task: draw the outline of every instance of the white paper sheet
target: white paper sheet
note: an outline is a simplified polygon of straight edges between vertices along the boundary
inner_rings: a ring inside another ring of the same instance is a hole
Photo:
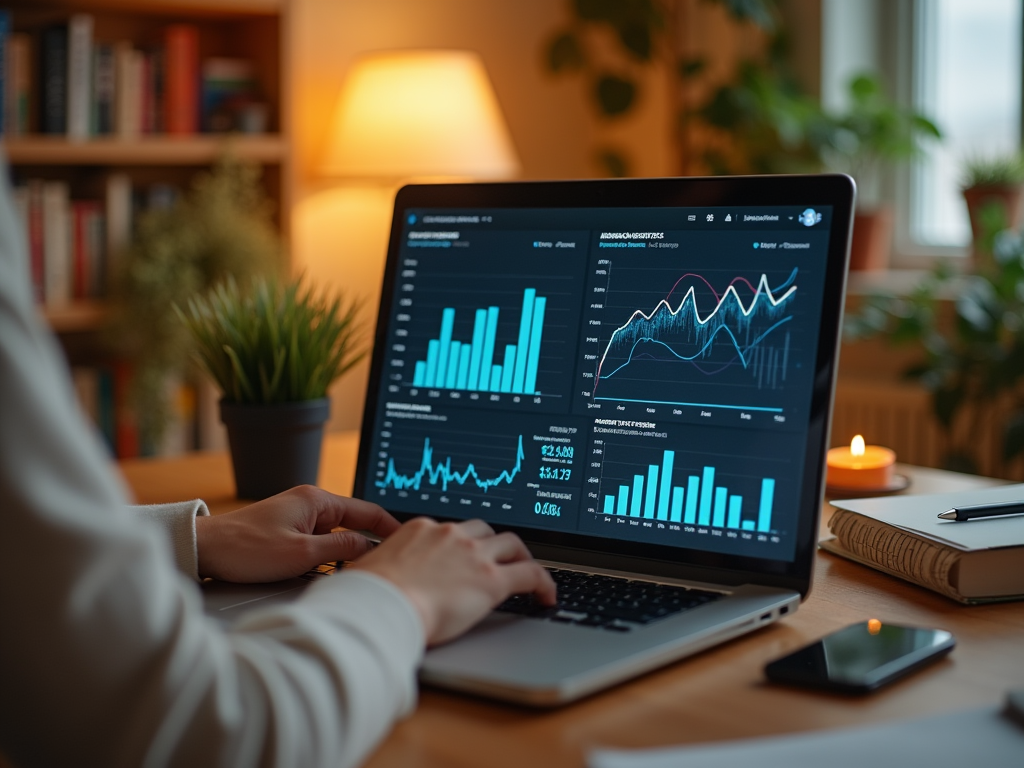
[[[705,746],[644,750],[596,750],[588,756],[588,768],[742,768],[748,766],[759,768],[907,768],[1011,768],[1024,765],[1024,729],[1002,714],[1002,708],[994,707],[878,726],[827,731],[800,735],[726,742]]]

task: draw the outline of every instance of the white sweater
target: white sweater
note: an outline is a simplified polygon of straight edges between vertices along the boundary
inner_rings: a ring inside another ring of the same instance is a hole
[[[228,631],[204,617],[196,581],[194,516],[206,512],[198,501],[134,513],[95,433],[81,417],[58,346],[38,321],[32,304],[26,244],[13,216],[6,182],[0,182],[0,751],[19,766],[337,766],[358,765],[415,701],[415,672],[425,643],[421,623],[409,601],[391,584],[370,574],[351,572],[321,580],[292,605],[256,610]],[[143,517],[163,517],[164,530]]]

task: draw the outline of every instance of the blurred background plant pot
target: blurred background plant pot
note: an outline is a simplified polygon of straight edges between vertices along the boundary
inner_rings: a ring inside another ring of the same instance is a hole
[[[324,424],[329,419],[330,399],[326,398],[279,404],[241,404],[220,400],[221,418],[227,429],[238,498],[256,500],[266,498],[298,485],[317,483]]]
[[[884,270],[889,267],[893,222],[893,214],[890,207],[884,206],[875,209],[859,211],[855,214],[849,267],[850,271],[871,271]]]
[[[968,210],[972,234],[972,243],[978,244],[990,228],[984,220],[983,211],[987,206],[997,206],[1001,213],[1003,226],[1016,231],[1020,228],[1022,221],[1022,210],[1021,205],[1024,198],[1024,186],[1017,184],[986,184],[972,186],[962,190]]]

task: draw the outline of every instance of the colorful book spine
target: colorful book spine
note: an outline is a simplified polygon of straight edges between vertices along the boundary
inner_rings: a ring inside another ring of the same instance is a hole
[[[142,54],[125,41],[116,44],[114,51],[116,78],[116,101],[115,113],[116,133],[123,138],[134,138],[140,134],[142,122],[142,89],[144,62]]]
[[[45,28],[41,34],[40,61],[41,114],[40,119],[40,129],[43,134],[66,135],[67,128],[68,29],[66,25],[56,25]]]
[[[114,133],[114,124],[116,89],[116,84],[114,51],[111,45],[99,44],[95,46],[93,61],[93,81],[91,127],[92,135],[108,135]]]
[[[93,68],[93,16],[86,14],[75,14],[69,19],[67,37],[68,42],[67,55],[67,135],[70,140],[84,140],[90,136],[91,130]]]
[[[106,295],[106,286],[107,264],[105,242],[105,218],[102,207],[99,202],[90,202],[86,207],[85,242],[89,258],[90,269],[88,277],[88,296],[95,298],[100,298]]]
[[[32,91],[31,79],[30,40],[28,35],[17,33],[7,36],[7,51],[4,92],[5,105],[4,112],[4,132],[10,136],[22,136],[30,131],[30,95]]]
[[[43,182],[39,180],[29,180],[27,191],[27,229],[32,283],[35,301],[40,305],[46,301],[45,282],[44,235],[43,212]]]
[[[67,305],[71,301],[73,292],[73,268],[71,260],[70,209],[68,184],[60,181],[45,181],[42,188],[42,210],[44,281],[45,302],[47,306],[56,307]]]
[[[131,405],[130,389],[132,380],[133,372],[129,364],[125,362],[114,363],[113,370],[114,435],[115,453],[118,459],[134,458],[139,456],[140,450],[139,434],[136,417]]]
[[[107,176],[105,201],[106,221],[105,233],[106,277],[108,281],[117,267],[117,259],[130,243],[133,230],[133,197],[131,179],[126,173],[115,173]]]
[[[198,132],[199,118],[199,39],[198,29],[191,25],[175,24],[167,27],[164,39],[165,71],[164,94],[164,116],[166,132],[173,135],[186,135]]]

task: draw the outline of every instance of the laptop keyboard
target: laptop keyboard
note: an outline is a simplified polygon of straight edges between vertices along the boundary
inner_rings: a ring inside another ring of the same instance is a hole
[[[541,619],[625,633],[638,627],[706,604],[722,597],[717,593],[675,586],[561,569],[548,568],[558,587],[558,605],[551,607],[542,605],[531,595],[513,595],[495,610]]]
[[[321,577],[331,575],[342,568],[343,564],[332,562],[319,565],[300,575],[298,578],[311,582]]]

